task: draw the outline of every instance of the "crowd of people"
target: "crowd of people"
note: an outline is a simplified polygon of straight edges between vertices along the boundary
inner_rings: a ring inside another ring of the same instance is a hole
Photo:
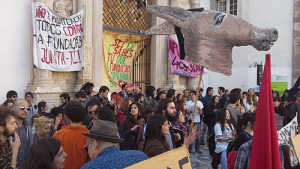
[[[7,91],[7,99],[0,107],[0,136],[1,140],[0,163],[0,168],[50,169],[77,169],[102,168],[110,169],[125,168],[173,149],[184,146],[192,153],[197,153],[201,154],[200,147],[208,143],[210,153],[213,158],[211,165],[214,169],[221,165],[222,169],[231,168],[240,169],[249,167],[250,155],[255,123],[255,116],[259,94],[250,88],[247,92],[243,92],[238,87],[230,91],[222,87],[218,87],[218,95],[214,95],[214,87],[207,87],[205,96],[203,96],[203,89],[199,89],[198,98],[195,90],[184,90],[182,94],[177,94],[175,89],[164,90],[151,86],[147,86],[145,95],[138,85],[130,94],[126,84],[122,84],[122,91],[118,93],[114,92],[108,97],[110,90],[107,86],[101,86],[98,93],[94,94],[94,84],[88,82],[83,85],[80,91],[76,93],[72,102],[68,93],[62,93],[59,98],[62,104],[49,110],[46,101],[39,101],[36,106],[33,102],[33,94],[29,92],[24,95],[25,100],[20,98],[16,91]],[[286,102],[289,93],[287,89],[282,97],[275,90],[273,94],[274,106],[277,130],[281,129],[293,119],[300,108],[300,92],[296,96],[296,103]],[[282,165],[286,168],[292,168],[289,158],[291,149],[285,145],[280,148],[282,159]],[[195,103],[197,108],[194,114]]]

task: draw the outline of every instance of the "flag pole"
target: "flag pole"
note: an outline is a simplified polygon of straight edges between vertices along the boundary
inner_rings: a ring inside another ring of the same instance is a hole
[[[85,51],[86,37],[85,39],[86,33],[86,5],[84,5],[84,34],[83,49],[83,55],[82,59],[83,57],[82,63],[83,61],[82,74],[82,85],[84,85],[84,63]]]
[[[201,69],[199,81],[197,89],[196,98],[194,106],[194,110],[193,113],[194,117],[192,117],[192,121],[190,129],[190,133],[191,133],[194,125],[194,121],[197,108],[197,103],[199,95],[199,94],[201,87],[200,88],[201,84],[202,78],[204,68],[201,66]]]

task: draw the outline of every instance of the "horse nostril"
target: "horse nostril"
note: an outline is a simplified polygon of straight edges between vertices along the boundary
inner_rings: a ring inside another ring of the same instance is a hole
[[[278,35],[278,31],[276,29],[273,33],[273,34]]]

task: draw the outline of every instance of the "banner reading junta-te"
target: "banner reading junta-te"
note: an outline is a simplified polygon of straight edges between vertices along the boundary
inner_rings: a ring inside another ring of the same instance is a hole
[[[132,83],[131,74],[132,74],[133,62],[133,58],[135,57],[138,43],[132,43],[134,42],[123,41],[119,39],[114,35],[107,34],[103,32],[103,56],[104,60],[103,65],[103,75],[102,77],[103,81],[103,85],[107,86],[110,88],[110,92],[117,92],[122,90],[121,86],[125,83],[128,87],[128,91],[134,88],[135,87]]]
[[[37,68],[49,70],[54,71],[66,72],[73,71],[78,71],[82,70],[83,66],[83,40],[84,8],[76,14],[66,17],[58,14],[45,5],[41,3],[32,1],[32,11],[33,33],[33,58],[34,64]]]

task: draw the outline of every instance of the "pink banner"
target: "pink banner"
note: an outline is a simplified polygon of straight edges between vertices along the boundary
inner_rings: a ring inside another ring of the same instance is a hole
[[[200,76],[201,66],[196,65],[185,60],[181,60],[180,57],[180,51],[179,44],[175,41],[169,37],[168,36],[169,50],[169,56],[171,67],[171,72],[178,75],[183,76],[195,77]],[[203,71],[203,75],[204,74],[207,72]]]

